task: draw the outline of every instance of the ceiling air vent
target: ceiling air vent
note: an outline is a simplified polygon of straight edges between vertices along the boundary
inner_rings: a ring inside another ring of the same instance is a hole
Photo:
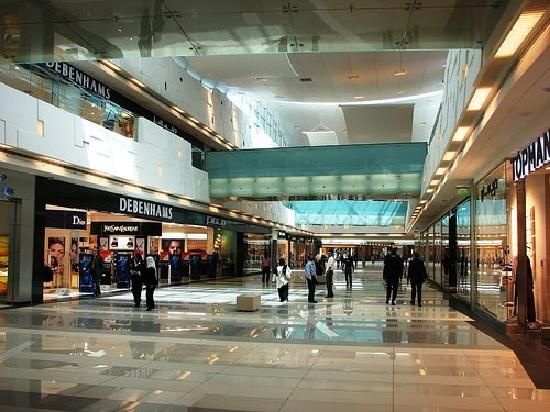
[[[309,77],[306,77],[298,79],[302,82],[312,82],[312,79]]]

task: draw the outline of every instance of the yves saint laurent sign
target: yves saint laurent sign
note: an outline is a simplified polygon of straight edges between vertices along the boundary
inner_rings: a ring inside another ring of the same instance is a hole
[[[131,214],[140,216],[172,221],[173,217],[173,207],[171,206],[155,202],[135,199],[127,197],[121,197],[119,200],[119,212]]]
[[[53,228],[67,229],[80,230],[86,230],[87,220],[87,213],[82,211],[60,210],[48,210],[46,213],[46,227]]]
[[[540,136],[526,148],[520,152],[518,152],[512,163],[513,167],[513,179],[516,181],[524,178],[544,165],[550,162],[550,131],[546,132]]]
[[[81,71],[75,67],[69,64],[56,62],[57,63],[48,63],[38,64],[38,66],[42,67],[59,75],[80,87],[101,97],[108,100],[111,98],[111,90],[106,85]]]
[[[146,236],[162,236],[162,223],[144,222],[93,222],[91,225],[91,234],[105,236],[109,235]]]

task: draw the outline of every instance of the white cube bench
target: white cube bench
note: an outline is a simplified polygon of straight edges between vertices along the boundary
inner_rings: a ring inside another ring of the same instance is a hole
[[[261,295],[238,295],[237,298],[237,311],[255,311],[260,309],[261,305]]]

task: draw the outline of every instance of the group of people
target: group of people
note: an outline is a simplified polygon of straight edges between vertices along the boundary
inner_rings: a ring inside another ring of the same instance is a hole
[[[304,275],[308,289],[308,303],[315,303],[316,286],[319,284],[318,279],[326,269],[325,273],[327,292],[326,298],[333,298],[333,280],[334,272],[337,268],[337,259],[333,254],[329,257],[325,268],[320,253],[317,257],[309,256],[304,271]],[[399,282],[404,276],[404,261],[397,253],[397,249],[393,248],[384,259],[383,277],[386,288],[386,304],[396,304],[397,292]],[[408,263],[406,277],[411,286],[411,295],[410,302],[413,306],[417,301],[418,307],[422,307],[422,284],[428,279],[425,264],[415,252]],[[291,276],[291,270],[286,263],[284,258],[280,258],[276,269],[275,278],[280,302],[288,301],[288,289]],[[345,254],[342,260],[342,268],[346,282],[346,290],[352,291],[352,276],[354,269],[353,259]],[[269,266],[265,266],[262,280],[265,285],[268,281]]]
[[[151,256],[146,257],[145,263],[141,254],[135,253],[130,266],[131,286],[135,308],[139,308],[141,304],[143,286],[145,286],[146,306],[146,310],[149,311],[153,310],[155,306],[153,295],[158,282],[156,272],[155,259]]]
[[[386,304],[389,304],[390,300],[392,305],[396,305],[397,291],[399,285],[399,281],[404,277],[404,261],[397,253],[397,248],[392,248],[391,252],[384,258],[383,277],[386,287]],[[417,253],[414,253],[408,264],[406,277],[411,286],[411,295],[410,304],[413,305],[417,302],[420,308],[422,305],[421,301],[422,285],[427,279],[427,273],[425,265]]]

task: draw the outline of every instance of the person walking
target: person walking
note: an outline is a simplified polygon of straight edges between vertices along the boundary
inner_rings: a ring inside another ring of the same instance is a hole
[[[270,280],[270,275],[272,266],[272,262],[270,257],[268,255],[267,250],[262,257],[261,261],[262,265],[262,284],[264,285],[268,285]]]
[[[92,256],[90,271],[92,276],[93,290],[95,298],[101,295],[100,283],[100,279],[103,271],[103,262],[97,249],[94,249],[93,252],[93,258]]]
[[[384,263],[383,274],[383,278],[386,284],[386,304],[388,304],[391,297],[392,305],[396,304],[397,291],[399,283],[399,281],[403,275],[403,261],[401,257],[397,253],[396,248],[392,248],[390,255],[386,256]]]
[[[418,253],[414,253],[413,256],[408,265],[407,277],[407,281],[409,281],[411,286],[411,297],[410,304],[414,306],[416,298],[418,303],[418,307],[422,307],[422,284],[426,281],[427,277],[427,273],[424,261],[420,259]]]
[[[343,259],[342,262],[342,268],[344,272],[346,283],[346,289],[350,291],[352,290],[352,274],[354,270],[353,265],[354,267],[354,262],[351,256],[345,254]]]
[[[308,303],[318,303],[315,299],[315,293],[317,281],[316,274],[316,269],[313,256],[309,255],[308,257],[308,261],[305,267],[305,276],[308,288]]]
[[[326,298],[333,298],[333,279],[334,271],[336,268],[337,263],[336,258],[336,254],[330,256],[327,263],[326,280],[327,294]]]
[[[288,301],[289,282],[291,278],[291,271],[286,263],[284,258],[280,258],[277,266],[276,285],[280,301],[283,302]]]
[[[131,287],[134,303],[135,308],[139,308],[141,303],[141,298],[143,286],[143,280],[145,268],[145,265],[142,257],[140,253],[135,253],[133,258],[131,262],[131,266],[130,270],[132,287]]]
[[[146,291],[146,310],[149,311],[153,310],[155,306],[153,295],[158,282],[157,279],[155,260],[151,255],[146,258],[146,267],[143,280],[145,285]]]

